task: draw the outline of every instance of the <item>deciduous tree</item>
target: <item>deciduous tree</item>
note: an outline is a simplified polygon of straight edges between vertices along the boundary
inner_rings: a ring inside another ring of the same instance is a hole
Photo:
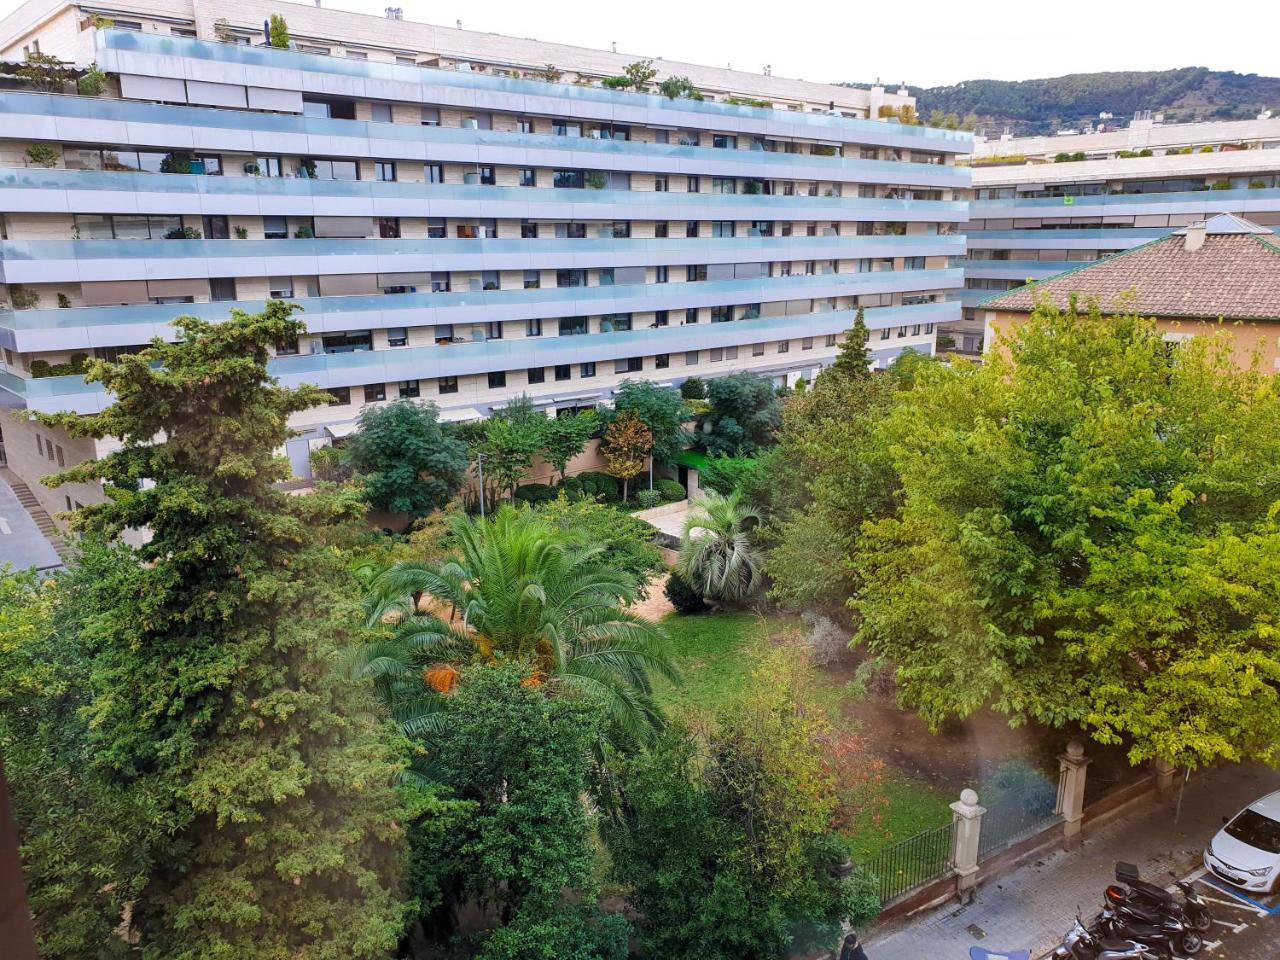
[[[366,498],[374,508],[419,518],[441,508],[455,496],[463,484],[468,466],[466,450],[453,425],[440,423],[437,408],[432,404],[419,404],[409,400],[399,400],[383,406],[367,408],[360,417],[359,428],[347,446],[349,462],[361,475]]]
[[[701,419],[699,441],[709,454],[751,456],[775,443],[775,434],[781,423],[782,405],[769,380],[756,374],[743,372],[710,381],[708,388],[709,412]]]
[[[606,461],[608,474],[623,481],[623,501],[628,500],[628,483],[644,469],[646,458],[653,447],[653,437],[648,428],[634,413],[627,411],[614,418],[605,431],[601,452]]]
[[[664,387],[645,381],[625,380],[616,390],[611,418],[628,412],[635,414],[652,435],[652,454],[658,463],[672,463],[677,455],[691,442],[691,435],[684,425],[691,419],[691,414],[680,392],[671,387]]]
[[[580,411],[576,414],[548,419],[542,431],[542,458],[559,472],[561,481],[565,479],[568,462],[583,452],[598,424],[598,415],[592,411]]]

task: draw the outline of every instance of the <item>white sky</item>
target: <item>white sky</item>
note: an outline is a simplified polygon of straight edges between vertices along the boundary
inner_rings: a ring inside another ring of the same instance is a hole
[[[781,0],[739,0],[733,4],[700,0],[596,0],[590,4],[550,0],[487,0],[480,2],[401,0],[323,0],[324,6],[380,14],[387,5],[401,5],[406,19],[451,26],[461,17],[464,28],[606,49],[615,41],[619,52],[757,71],[770,64],[775,75],[827,82],[876,80],[931,86],[982,78],[1018,80],[1106,70],[1152,70],[1196,65],[1245,73],[1280,74],[1280,4],[1273,0],[1235,0],[1221,8],[1179,0],[1073,0],[1053,3],[1018,0],[831,0],[794,4]],[[1,8],[17,0],[0,0]]]

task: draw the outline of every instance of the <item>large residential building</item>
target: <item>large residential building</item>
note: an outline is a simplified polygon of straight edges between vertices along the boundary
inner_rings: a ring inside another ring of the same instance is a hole
[[[1265,117],[1254,120],[1166,125],[1144,117],[1121,129],[1050,137],[978,139],[972,158],[973,190],[967,234],[965,321],[940,331],[941,344],[969,352],[981,350],[983,326],[973,307],[989,295],[1149,242],[1178,227],[1222,213],[1238,214],[1272,230],[1280,229],[1280,119]]]
[[[977,307],[985,327],[987,350],[996,348],[1001,334],[1024,320],[1042,300],[1065,310],[1073,298],[1082,306],[1095,306],[1105,314],[1131,312],[1153,319],[1167,341],[1178,342],[1200,335],[1223,333],[1231,340],[1233,361],[1247,368],[1256,362],[1261,370],[1272,373],[1280,371],[1280,240],[1271,230],[1239,217],[1221,214],[1171,232],[1158,240],[1070,270],[1013,291],[991,295]]]
[[[280,344],[270,369],[284,384],[317,383],[337,402],[298,416],[287,452],[297,472],[307,473],[309,446],[351,432],[363,407],[403,397],[434,401],[448,420],[476,418],[524,393],[550,414],[606,401],[624,378],[674,383],[746,369],[791,381],[829,364],[858,307],[865,307],[875,359],[883,364],[907,348],[930,351],[936,325],[959,318],[968,171],[954,160],[972,149],[970,136],[881,120],[910,97],[658,60],[655,82],[683,76],[703,99],[613,89],[596,83],[641,58],[285,3],[161,0],[103,5],[31,0],[0,23],[0,52],[9,79],[23,58],[51,55],[107,74],[100,96],[52,81],[47,92],[10,79],[0,97],[0,211],[3,215],[0,402],[15,413],[2,418],[7,459],[51,512],[101,497],[100,490],[39,487],[38,477],[102,451],[22,419],[25,411],[97,410],[109,397],[75,373],[86,358],[117,356],[159,334],[181,312],[216,319],[279,297],[302,304],[309,332],[300,342]],[[274,12],[286,17],[293,48],[265,46],[262,23]]]

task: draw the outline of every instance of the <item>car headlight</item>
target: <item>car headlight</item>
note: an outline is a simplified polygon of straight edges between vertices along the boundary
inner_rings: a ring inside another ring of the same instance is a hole
[[[1264,877],[1271,873],[1273,869],[1272,867],[1256,869],[1244,871],[1251,876],[1258,877]]]

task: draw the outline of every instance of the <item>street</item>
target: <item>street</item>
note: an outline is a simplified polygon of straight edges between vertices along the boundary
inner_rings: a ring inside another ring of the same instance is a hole
[[[1215,918],[1214,928],[1206,936],[1206,945],[1199,955],[1225,960],[1274,960],[1280,956],[1280,894],[1259,898],[1235,891],[1226,884],[1199,870],[1190,875],[1200,887],[1200,894],[1210,902]]]

